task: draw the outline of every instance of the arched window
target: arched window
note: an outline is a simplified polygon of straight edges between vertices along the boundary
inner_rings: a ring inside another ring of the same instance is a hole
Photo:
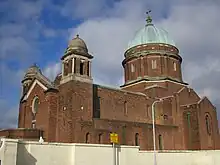
[[[98,143],[101,144],[102,142],[102,134],[101,132],[98,136]]]
[[[76,73],[76,63],[77,59],[75,58],[73,59],[74,67],[73,73]]]
[[[86,143],[89,143],[90,141],[90,133],[86,133]]]
[[[189,111],[187,114],[187,121],[188,127],[190,130],[191,126],[191,113]]]
[[[68,72],[69,64],[66,60],[63,64],[63,75],[66,76],[68,75]]]
[[[152,69],[156,69],[157,68],[157,64],[156,60],[155,60],[150,61],[152,62]]]
[[[122,127],[122,140],[121,144],[124,145],[126,144],[126,125],[125,125],[123,126]]]
[[[173,62],[174,71],[178,70],[177,69],[176,62]]]
[[[139,134],[137,132],[135,135],[135,146],[138,146],[139,144]]]
[[[208,135],[211,135],[211,124],[209,115],[206,115],[205,118],[206,126],[206,130]]]
[[[135,71],[135,67],[134,64],[131,64],[131,72],[133,73]]]
[[[191,122],[192,118],[191,117],[191,113],[189,112],[186,113],[187,128],[187,132],[188,136],[186,137],[187,139],[187,144],[189,149],[192,148],[192,131]]]
[[[39,98],[36,96],[35,96],[32,103],[32,128],[36,128],[36,115],[38,111],[39,107]]]
[[[162,135],[160,135],[158,136],[159,144],[159,150],[162,150],[163,148],[162,139]]]
[[[36,96],[33,100],[32,105],[32,110],[33,114],[36,114],[38,112],[39,104],[39,98],[37,97]]]
[[[82,60],[80,63],[80,75],[83,75],[84,73],[84,62]]]
[[[90,76],[90,62],[88,60],[87,65],[87,76]]]

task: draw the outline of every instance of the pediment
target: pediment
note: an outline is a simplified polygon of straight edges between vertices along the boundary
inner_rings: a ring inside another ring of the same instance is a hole
[[[35,87],[37,85],[38,85],[45,91],[49,89],[49,88],[40,81],[38,79],[34,79],[29,88],[27,92],[23,97],[21,101],[27,100],[32,91]]]

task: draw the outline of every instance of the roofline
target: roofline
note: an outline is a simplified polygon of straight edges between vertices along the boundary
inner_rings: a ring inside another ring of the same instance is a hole
[[[30,89],[29,87],[28,91],[23,97],[21,101],[22,102],[28,98],[35,86],[37,84],[45,91],[49,89],[48,87],[47,87],[37,79],[35,78],[30,86]]]
[[[61,60],[64,60],[64,58],[72,54],[74,54],[86,57],[90,59],[93,59],[93,56],[88,53],[82,53],[75,50],[72,50],[72,51],[64,54],[61,58]]]
[[[122,88],[128,87],[131,86],[136,85],[143,82],[166,82],[166,81],[174,83],[185,86],[188,86],[188,83],[180,82],[170,78],[166,78],[159,80],[151,80],[145,78],[138,80],[137,80],[133,82],[119,86]]]
[[[148,45],[161,44],[167,45],[173,47],[177,49],[179,53],[179,49],[174,45],[169,44],[165,43],[144,43],[142,44],[141,44],[131,47],[126,50],[124,54],[125,54],[132,49],[137,48],[139,46]]]

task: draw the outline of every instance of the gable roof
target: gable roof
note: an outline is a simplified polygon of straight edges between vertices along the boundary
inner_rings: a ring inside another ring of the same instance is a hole
[[[34,79],[29,87],[28,91],[27,92],[27,93],[22,96],[21,101],[23,101],[27,99],[36,85],[39,85],[44,91],[48,90],[48,87],[46,86],[38,80],[36,79]]]
[[[149,86],[145,87],[145,91],[146,90],[153,88],[160,88],[167,89],[167,88],[157,84],[156,84]]]
[[[46,77],[40,73],[38,73],[32,81],[29,87],[29,88],[26,93],[22,96],[21,101],[23,101],[27,99],[32,91],[36,85],[38,85],[45,91],[49,90],[50,89],[54,89],[58,90],[57,89],[53,83]]]
[[[198,102],[198,104],[200,104],[205,101],[207,101],[209,105],[211,105],[215,110],[216,108],[208,98],[208,97],[205,96],[201,98]]]

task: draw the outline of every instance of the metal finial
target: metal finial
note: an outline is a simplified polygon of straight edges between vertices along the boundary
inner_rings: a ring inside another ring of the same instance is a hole
[[[38,63],[34,62],[31,67],[37,67],[37,64]]]
[[[77,33],[76,38],[79,38],[79,34],[78,35]]]
[[[150,10],[149,9],[146,13],[148,16],[151,11],[152,10]]]
[[[148,15],[146,20],[147,22],[147,24],[151,24],[152,23],[152,19],[150,15],[148,14],[152,11],[150,10],[149,10],[145,13]]]

